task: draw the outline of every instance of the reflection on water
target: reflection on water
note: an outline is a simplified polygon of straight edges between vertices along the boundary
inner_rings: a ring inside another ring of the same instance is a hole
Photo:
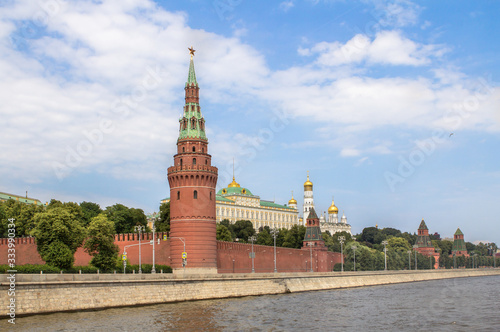
[[[482,330],[499,331],[500,316],[497,310],[500,293],[499,287],[500,275],[491,277],[464,278],[349,289],[230,299],[189,302],[148,306],[111,309],[89,312],[63,313],[17,318],[14,330],[19,331],[191,331],[368,331],[378,330],[399,331],[404,330],[463,331]],[[0,327],[5,329],[6,321],[2,321]]]

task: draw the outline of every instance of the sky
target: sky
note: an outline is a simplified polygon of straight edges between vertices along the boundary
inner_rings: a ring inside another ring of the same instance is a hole
[[[423,217],[431,233],[451,238],[459,226],[468,241],[500,241],[498,205],[500,194],[500,51],[499,24],[500,1],[378,1],[292,0],[285,1],[211,0],[156,1],[146,0],[73,1],[53,0],[3,0],[0,5],[0,191],[33,197],[45,202],[53,198],[63,201],[94,201],[104,207],[119,203],[149,212],[159,211],[159,201],[170,194],[165,172],[172,164],[189,65],[188,46],[197,49],[194,61],[213,165],[219,168],[218,190],[232,181],[233,157],[237,182],[263,199],[286,205],[293,192],[301,211],[307,170],[314,185],[314,200],[317,212],[327,211],[334,196],[336,206],[346,215],[354,233],[375,225],[416,232]]]

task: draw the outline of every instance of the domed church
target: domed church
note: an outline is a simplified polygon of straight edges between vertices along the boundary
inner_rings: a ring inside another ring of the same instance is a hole
[[[328,210],[328,219],[323,215],[319,216],[320,227],[323,232],[329,231],[331,235],[332,234],[343,231],[351,234],[351,225],[347,224],[347,219],[344,212],[339,222],[338,213],[339,211],[332,198],[332,203]],[[304,226],[311,210],[315,208],[313,196],[313,184],[310,180],[308,171],[307,179],[304,185],[304,197],[303,214],[302,223]]]

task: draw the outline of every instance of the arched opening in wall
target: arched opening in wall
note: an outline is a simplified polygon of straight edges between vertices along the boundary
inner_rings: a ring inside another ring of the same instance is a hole
[[[196,158],[193,158],[193,160],[192,164],[195,165],[196,165]]]
[[[202,149],[202,153],[204,153],[205,152],[203,147]]]
[[[205,165],[208,165],[208,160],[205,160]]]
[[[198,195],[196,190],[194,190],[194,196],[193,194],[194,199],[198,199],[197,198]]]
[[[177,191],[177,200],[181,199],[180,198],[180,191]]]
[[[181,168],[183,165],[183,161],[184,160],[180,159],[180,164]]]
[[[182,150],[182,152],[185,152],[185,147],[183,147]]]
[[[212,192],[210,192],[210,200],[212,200]]]
[[[195,146],[192,147],[192,152],[195,152],[196,150]]]

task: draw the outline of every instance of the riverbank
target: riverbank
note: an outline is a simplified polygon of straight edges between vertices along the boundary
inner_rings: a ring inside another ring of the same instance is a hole
[[[15,276],[15,296],[8,295],[12,285],[7,275],[0,275],[0,316],[7,317],[10,311],[8,304],[15,298],[15,316],[66,311],[91,310],[118,307],[210,299],[279,294],[332,289],[369,286],[443,279],[500,275],[500,269],[466,269],[462,270],[385,271],[355,272],[252,274],[224,274],[205,276],[197,275],[153,274],[94,274],[53,274],[37,275],[19,274]]]

